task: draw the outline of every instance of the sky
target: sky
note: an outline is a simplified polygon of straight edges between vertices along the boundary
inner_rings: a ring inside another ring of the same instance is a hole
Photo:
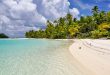
[[[46,22],[47,20],[54,21],[54,20],[59,18],[60,17],[64,17],[68,12],[72,14],[74,16],[72,17],[79,18],[81,16],[91,15],[91,9],[96,5],[98,6],[100,10],[109,11],[110,9],[110,0],[0,0],[0,33],[4,33],[10,37],[24,37],[25,32],[31,30],[40,30],[38,29],[43,28],[43,30],[46,26]]]

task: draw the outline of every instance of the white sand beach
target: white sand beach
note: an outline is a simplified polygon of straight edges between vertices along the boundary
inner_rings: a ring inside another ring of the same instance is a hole
[[[80,39],[75,39],[73,44],[69,47],[69,49],[75,59],[77,59],[83,66],[89,70],[90,70],[91,73],[88,75],[92,74],[97,75],[110,75],[110,40],[99,40],[101,39],[97,40],[99,39],[95,40],[86,39],[82,39],[78,40]]]

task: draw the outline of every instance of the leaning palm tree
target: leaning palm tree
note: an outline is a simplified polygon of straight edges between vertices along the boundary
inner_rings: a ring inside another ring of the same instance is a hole
[[[98,6],[94,6],[92,10],[93,15],[94,14],[98,14],[99,12]]]

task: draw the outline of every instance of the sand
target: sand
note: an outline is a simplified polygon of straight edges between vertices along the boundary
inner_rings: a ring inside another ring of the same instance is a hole
[[[90,74],[88,75],[92,74],[93,75],[110,75],[110,40],[96,40],[86,39],[82,39],[78,40],[80,39],[75,39],[73,44],[69,47],[69,49],[74,58],[78,60],[83,66],[89,70],[90,70]],[[86,69],[85,72],[87,71]]]

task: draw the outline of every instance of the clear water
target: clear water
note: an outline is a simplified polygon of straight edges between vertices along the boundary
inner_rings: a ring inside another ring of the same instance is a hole
[[[48,40],[44,40],[28,39],[18,39],[8,40],[4,39],[6,40],[0,40],[0,75],[82,75],[83,73],[79,70],[78,69],[76,65],[74,65],[75,63],[72,56],[69,52],[68,48],[69,46],[69,42],[67,41]]]

